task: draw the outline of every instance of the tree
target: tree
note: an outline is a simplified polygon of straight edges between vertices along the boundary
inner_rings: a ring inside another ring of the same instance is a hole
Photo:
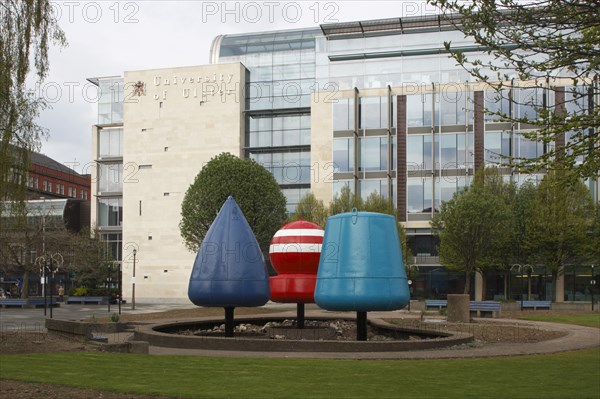
[[[573,178],[571,173],[563,171],[554,171],[546,175],[540,184],[533,202],[531,217],[527,220],[526,229],[525,245],[533,262],[545,265],[552,274],[552,286],[556,287],[557,277],[563,274],[567,265],[576,265],[584,260],[586,256],[586,244],[589,240],[589,235],[592,230],[594,221],[594,205],[588,190],[582,182]],[[556,289],[551,296],[556,300]],[[571,184],[565,183],[575,181]]]
[[[45,99],[36,97],[26,90],[26,82],[33,66],[36,83],[40,84],[46,77],[49,69],[48,53],[50,44],[66,45],[66,40],[53,15],[50,0],[3,0],[0,4],[0,75],[0,131],[2,135],[0,143],[0,200],[8,200],[25,201],[26,176],[29,166],[28,151],[38,149],[42,137],[46,136],[46,131],[35,122],[41,110],[47,107]]]
[[[486,190],[478,184],[474,184],[469,189],[461,192],[455,193],[452,199],[441,204],[441,211],[435,215],[431,222],[432,230],[440,239],[439,255],[442,264],[453,270],[465,272],[465,282],[464,293],[469,295],[471,288],[471,279],[474,272],[482,272],[491,265],[498,263],[499,255],[507,240],[510,229],[510,210],[505,201],[490,190]]]
[[[367,198],[363,205],[365,211],[382,213],[391,215],[396,216],[396,211],[393,204],[390,200],[375,191],[374,190]]]
[[[328,216],[328,212],[322,200],[317,199],[311,191],[302,197],[296,206],[294,213],[290,219],[294,221],[302,219],[303,220],[312,222],[317,224],[323,228],[325,227],[326,221]]]
[[[452,56],[468,73],[479,81],[488,83],[491,90],[496,93],[497,100],[508,100],[530,110],[529,115],[518,115],[487,110],[503,122],[530,124],[534,129],[522,135],[544,144],[546,150],[544,154],[532,159],[511,159],[516,165],[530,169],[572,169],[580,177],[596,177],[600,166],[600,107],[593,105],[592,99],[600,94],[598,73],[600,66],[600,27],[598,20],[600,5],[597,1],[559,0],[524,2],[517,0],[490,1],[486,0],[461,1],[453,0],[428,0],[430,4],[438,7],[465,36],[471,37],[486,53],[484,57],[473,59],[467,57],[462,49],[454,47],[451,42],[445,42],[445,46]],[[539,97],[535,95],[536,88],[545,93],[562,91],[565,83],[554,83],[561,78],[567,79],[566,100],[553,109],[543,95]],[[565,148],[550,143],[560,143],[565,135],[568,139]],[[529,87],[520,92],[514,91],[525,84]]]
[[[71,258],[69,262],[72,266],[70,271],[74,273],[74,282],[77,287],[94,288],[98,288],[104,284],[108,273],[106,269],[116,261],[116,256],[110,252],[105,242],[102,240],[99,232],[88,229],[83,229],[79,232],[71,235],[69,242],[71,249],[70,253]]]
[[[349,186],[345,185],[342,188],[339,194],[335,194],[333,200],[329,206],[329,212],[332,216],[339,213],[350,212],[355,208],[359,210],[363,208],[363,203],[362,199],[351,191]]]
[[[191,251],[196,252],[222,205],[229,196],[233,196],[251,227],[263,252],[268,253],[270,241],[273,236],[286,220],[286,200],[272,174],[252,159],[241,159],[228,153],[222,153],[212,159],[204,166],[188,189],[182,202],[180,228],[180,232],[186,246]]]

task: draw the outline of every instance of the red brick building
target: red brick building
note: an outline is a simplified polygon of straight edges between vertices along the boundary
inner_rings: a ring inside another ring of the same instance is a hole
[[[62,164],[40,153],[30,152],[30,167],[28,179],[28,199],[51,198],[74,198],[90,202],[91,178],[90,174],[82,175]]]

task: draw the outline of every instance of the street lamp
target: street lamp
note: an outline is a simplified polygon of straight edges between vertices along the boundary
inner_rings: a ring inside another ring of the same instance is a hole
[[[135,310],[135,286],[136,258],[137,250],[133,248],[133,265],[132,284],[132,310]]]
[[[116,261],[115,262],[115,269],[117,269],[118,275],[117,274],[118,284],[118,303],[119,315],[121,315],[122,295],[122,277],[121,272],[122,274],[121,263]]]
[[[110,305],[112,297],[111,289],[112,277],[112,268],[111,263],[107,265],[108,272],[106,282],[107,288],[108,306],[107,304],[108,309],[108,313],[110,313]]]
[[[592,263],[591,268],[591,279],[590,283],[591,287],[590,286],[591,298],[591,303],[592,307],[591,308],[593,313],[594,309],[594,290],[596,283],[596,281],[594,275],[594,266]]]

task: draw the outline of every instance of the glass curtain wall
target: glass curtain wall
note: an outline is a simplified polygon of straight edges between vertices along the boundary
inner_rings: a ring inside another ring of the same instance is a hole
[[[247,69],[245,155],[260,163],[273,173],[287,199],[287,210],[292,213],[301,196],[308,192],[310,187],[310,109],[311,93],[317,91],[315,83],[315,36],[321,33],[319,29],[305,29],[250,35],[228,35],[223,37],[219,51],[219,63],[232,62],[242,62]]]
[[[334,173],[333,196],[337,195],[345,185],[349,185],[354,193],[354,175],[358,180],[358,194],[364,201],[373,193],[392,199],[395,205],[396,195],[396,185],[395,174],[397,161],[396,138],[396,101],[394,96],[390,102],[389,96],[367,96],[359,98],[357,115],[355,116],[355,99],[351,98],[340,99],[332,105],[333,121],[333,151]],[[358,137],[355,137],[354,130],[355,117],[358,121]],[[354,163],[358,158],[358,164]]]
[[[454,194],[469,185],[473,174],[474,151],[473,118],[473,93],[463,85],[458,91],[441,90],[434,93],[425,93],[407,96],[407,204],[408,220],[419,220],[410,215],[429,214],[440,209],[441,202],[451,199]]]
[[[98,78],[99,95],[98,108],[98,129],[96,161],[97,184],[96,201],[96,225],[111,255],[118,261],[122,261],[122,232],[123,210],[122,196],[123,168],[123,78]]]

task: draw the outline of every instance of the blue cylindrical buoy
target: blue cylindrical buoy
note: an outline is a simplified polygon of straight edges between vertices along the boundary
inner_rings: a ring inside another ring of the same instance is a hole
[[[393,216],[378,213],[354,211],[333,216],[327,220],[318,271],[315,292],[315,302],[321,308],[334,311],[355,311],[359,312],[396,310],[404,308],[409,303],[409,290],[397,228],[397,222]]]

